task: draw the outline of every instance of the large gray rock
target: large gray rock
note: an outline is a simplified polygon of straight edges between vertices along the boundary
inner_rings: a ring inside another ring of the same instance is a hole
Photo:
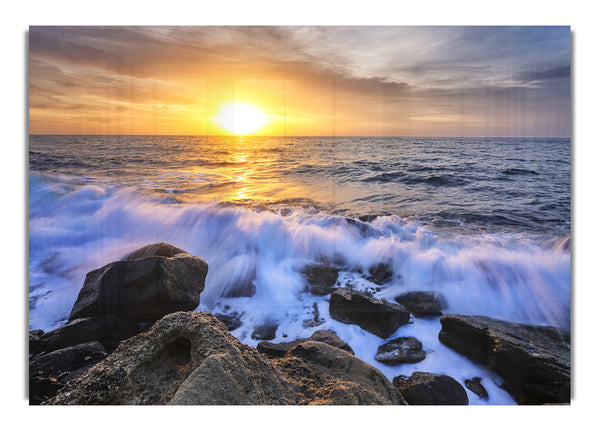
[[[114,315],[138,322],[154,321],[171,312],[194,310],[199,304],[200,294],[203,290],[208,266],[203,260],[169,244],[160,243],[147,246],[135,251],[121,260],[106,265],[87,274],[84,284],[72,309],[69,320],[106,315]]]
[[[274,343],[267,341],[262,341],[258,343],[257,348],[258,351],[272,357],[282,357],[289,351],[296,346],[307,341],[315,341],[322,342],[346,351],[354,356],[354,352],[351,346],[337,336],[334,332],[327,330],[317,330],[308,338],[298,339],[290,342]]]
[[[269,358],[234,338],[220,321],[210,314],[199,312],[177,312],[164,317],[148,331],[122,342],[117,349],[103,361],[66,385],[48,404],[211,404],[215,405],[338,404],[406,404],[399,393],[380,371],[342,350],[320,342],[308,341],[297,345],[280,358]]]
[[[362,328],[384,339],[390,336],[401,326],[408,323],[410,318],[410,314],[403,306],[376,299],[362,293],[352,290],[344,288],[338,288],[331,295],[329,303],[329,311],[332,318],[345,323],[356,324]]]
[[[570,335],[567,331],[552,327],[517,324],[481,316],[446,315],[440,319],[442,327],[438,338],[442,343],[472,360],[482,364],[506,380],[503,387],[520,404],[570,403]]]
[[[393,384],[400,392],[409,405],[468,405],[468,397],[466,392],[462,385],[454,379],[446,375],[422,372],[415,372],[410,377],[406,376],[398,376],[393,379]]]

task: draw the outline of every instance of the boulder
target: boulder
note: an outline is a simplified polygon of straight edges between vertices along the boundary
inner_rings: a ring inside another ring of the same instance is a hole
[[[323,296],[329,294],[334,290],[339,274],[339,270],[331,266],[325,265],[309,265],[303,271],[307,279],[309,290],[311,294]]]
[[[130,337],[140,332],[139,325],[134,322],[111,315],[105,315],[103,316],[83,318],[76,319],[42,335],[35,343],[30,343],[30,353],[36,354],[42,352],[49,352],[71,346],[93,341],[100,341],[107,351],[113,351],[120,341]]]
[[[384,339],[390,336],[401,326],[408,323],[410,318],[410,314],[403,306],[372,298],[362,293],[344,288],[338,288],[331,295],[329,303],[329,310],[331,317],[339,321],[350,324],[357,324],[362,328]]]
[[[486,389],[481,383],[481,377],[473,377],[475,378],[465,380],[465,386],[471,391],[476,394],[479,398],[487,400],[489,396]]]
[[[353,349],[344,341],[339,338],[334,332],[326,330],[317,330],[308,338],[304,338],[289,342],[278,343],[274,343],[267,341],[262,341],[258,343],[257,348],[258,351],[272,357],[283,357],[289,350],[302,343],[308,341],[316,341],[325,343],[334,347],[339,348],[353,355],[354,355]]]
[[[400,392],[409,405],[468,405],[468,397],[466,392],[462,385],[454,379],[446,375],[422,372],[415,372],[410,377],[401,375],[393,378],[393,384]]]
[[[439,316],[443,314],[441,310],[447,307],[447,303],[444,297],[441,293],[434,291],[413,291],[402,294],[395,298],[395,301],[401,304],[405,307],[416,317]]]
[[[29,362],[29,394],[30,404],[39,404],[55,395],[58,390],[63,387],[65,383],[73,379],[94,365],[102,360],[107,356],[107,352],[99,342],[96,341],[68,347],[45,354],[39,356]]]
[[[199,312],[176,312],[163,317],[148,331],[124,341],[103,361],[66,385],[47,405],[132,404],[245,405],[348,404],[405,404],[403,398],[381,372],[345,351],[317,341],[307,341],[297,345],[280,358],[270,358],[251,347],[241,343],[228,332],[224,324],[210,314]]]
[[[422,350],[422,343],[417,339],[413,337],[400,337],[378,347],[376,354],[374,359],[387,365],[398,365],[404,363],[415,363],[424,360],[426,356],[426,352]]]
[[[152,321],[174,311],[192,311],[199,305],[200,294],[203,290],[208,266],[203,260],[169,244],[161,243],[147,246],[133,252],[122,260],[111,263],[88,273],[83,286],[72,309],[69,322],[78,318],[114,315],[138,322]]]
[[[518,324],[480,316],[445,315],[440,318],[442,327],[438,338],[442,343],[472,360],[482,364],[506,380],[503,387],[520,404],[570,403],[570,335],[568,331],[553,327]]]
[[[380,263],[369,268],[369,275],[366,279],[376,284],[382,285],[392,280],[393,274],[393,268],[391,264],[385,263]]]

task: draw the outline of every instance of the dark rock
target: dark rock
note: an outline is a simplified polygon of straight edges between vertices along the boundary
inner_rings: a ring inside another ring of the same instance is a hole
[[[256,287],[255,283],[256,277],[256,269],[255,266],[252,270],[247,272],[242,278],[235,281],[230,285],[223,286],[223,291],[221,296],[226,298],[243,297],[253,297],[256,293]]]
[[[277,329],[278,329],[278,324],[274,322],[267,322],[257,326],[251,335],[253,339],[262,340],[271,340],[275,338]]]
[[[489,396],[486,389],[481,383],[481,377],[473,377],[475,378],[465,380],[465,386],[471,391],[476,394],[479,398],[487,400]]]
[[[143,258],[160,256],[170,258],[182,253],[187,254],[185,250],[170,244],[162,242],[158,243],[150,244],[134,251],[135,252],[130,253],[119,260],[133,260]]]
[[[369,268],[369,275],[366,279],[378,285],[382,285],[392,280],[393,274],[393,269],[391,265],[387,263],[380,263]]]
[[[325,319],[321,318],[319,312],[317,302],[313,303],[313,318],[304,320],[303,323],[303,328],[307,328],[319,326],[325,323]]]
[[[106,349],[98,342],[91,342],[77,345],[54,351],[37,357],[29,363],[29,390],[30,404],[39,404],[55,395],[58,389],[64,386],[65,383],[71,380],[102,360],[107,356]]]
[[[204,288],[204,282],[209,267],[203,260],[168,244],[160,243],[144,247],[127,256],[123,260],[111,263],[88,273],[83,286],[73,307],[69,320],[110,314],[140,322],[152,321],[172,312],[182,310],[193,310],[198,306],[200,294]]]
[[[386,338],[393,334],[399,327],[409,322],[410,314],[403,306],[372,298],[362,293],[343,288],[339,288],[331,294],[329,310],[331,317],[341,322],[358,325],[362,328],[382,338]]]
[[[42,335],[34,346],[30,346],[30,353],[49,352],[71,346],[93,341],[100,341],[108,352],[114,350],[120,341],[141,332],[137,323],[111,315],[105,315],[103,316],[76,319]]]
[[[230,314],[215,314],[215,317],[225,324],[228,330],[232,331],[238,328],[242,325],[241,316],[237,312]]]
[[[414,291],[402,294],[395,298],[396,301],[404,306],[416,317],[439,316],[443,314],[441,310],[447,307],[447,303],[444,297],[441,293],[433,291]]]
[[[290,342],[274,343],[266,341],[262,341],[258,343],[257,348],[258,351],[272,357],[283,357],[289,350],[302,343],[308,341],[316,341],[325,343],[334,347],[339,348],[353,355],[354,355],[353,349],[345,342],[338,337],[334,332],[326,330],[317,330],[308,338],[299,339]]]
[[[66,385],[55,397],[46,403],[54,405],[123,404],[254,405],[343,404],[406,404],[399,393],[380,371],[344,351],[321,342],[307,341],[296,346],[282,358],[270,358],[253,348],[241,343],[229,333],[221,322],[210,314],[199,312],[179,312],[165,316],[147,332],[135,336],[121,343],[116,350],[103,361]]]
[[[422,343],[417,339],[413,337],[400,337],[378,347],[375,359],[376,360],[387,365],[396,365],[404,363],[414,363],[419,362],[425,359],[426,355],[425,351],[422,350]]]
[[[468,397],[466,391],[459,382],[449,376],[431,373],[419,372],[415,372],[410,377],[406,376],[398,376],[393,379],[393,384],[400,392],[409,405],[468,405]]]
[[[39,343],[44,334],[44,331],[39,329],[35,329],[37,330],[30,330],[29,333],[29,353],[30,355],[38,353],[40,350]]]
[[[335,289],[335,285],[339,275],[339,270],[333,267],[326,265],[309,265],[304,269],[304,273],[307,279],[309,287],[309,291],[313,294],[322,296],[330,294]]]
[[[442,327],[438,338],[442,343],[472,360],[482,364],[506,380],[503,387],[520,404],[570,403],[570,335],[567,331],[552,327],[517,324],[479,316],[443,315],[440,320]]]

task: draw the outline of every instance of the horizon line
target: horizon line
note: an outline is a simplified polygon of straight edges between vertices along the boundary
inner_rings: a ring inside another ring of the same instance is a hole
[[[187,137],[208,137],[231,138],[298,138],[302,137],[323,138],[359,138],[363,137],[376,138],[478,138],[487,139],[494,138],[517,139],[572,139],[572,136],[565,137],[563,136],[503,136],[499,135],[489,136],[460,136],[422,135],[227,135],[223,134],[219,135],[199,134],[129,134],[79,133],[28,133],[28,137],[35,136],[133,136],[156,137],[160,136]]]

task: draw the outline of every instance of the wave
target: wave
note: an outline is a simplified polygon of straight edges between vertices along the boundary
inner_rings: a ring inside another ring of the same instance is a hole
[[[236,302],[248,318],[301,319],[306,310],[304,266],[317,262],[335,264],[345,275],[349,287],[366,286],[369,266],[383,262],[393,267],[393,280],[378,292],[379,297],[391,300],[400,293],[409,290],[435,290],[445,293],[449,306],[448,312],[485,315],[519,322],[570,327],[570,254],[567,237],[539,236],[528,234],[466,234],[431,231],[425,224],[393,215],[368,217],[361,220],[293,206],[294,202],[278,211],[221,204],[217,201],[198,203],[166,203],[142,194],[131,188],[91,184],[78,178],[30,174],[29,262],[30,266],[30,326],[47,330],[57,326],[66,319],[81,287],[86,273],[149,243],[161,241],[170,242],[206,260],[209,265],[205,291],[201,294],[201,308],[206,311],[214,310],[228,300]],[[251,298],[235,295],[241,286],[250,286],[255,293]]]

